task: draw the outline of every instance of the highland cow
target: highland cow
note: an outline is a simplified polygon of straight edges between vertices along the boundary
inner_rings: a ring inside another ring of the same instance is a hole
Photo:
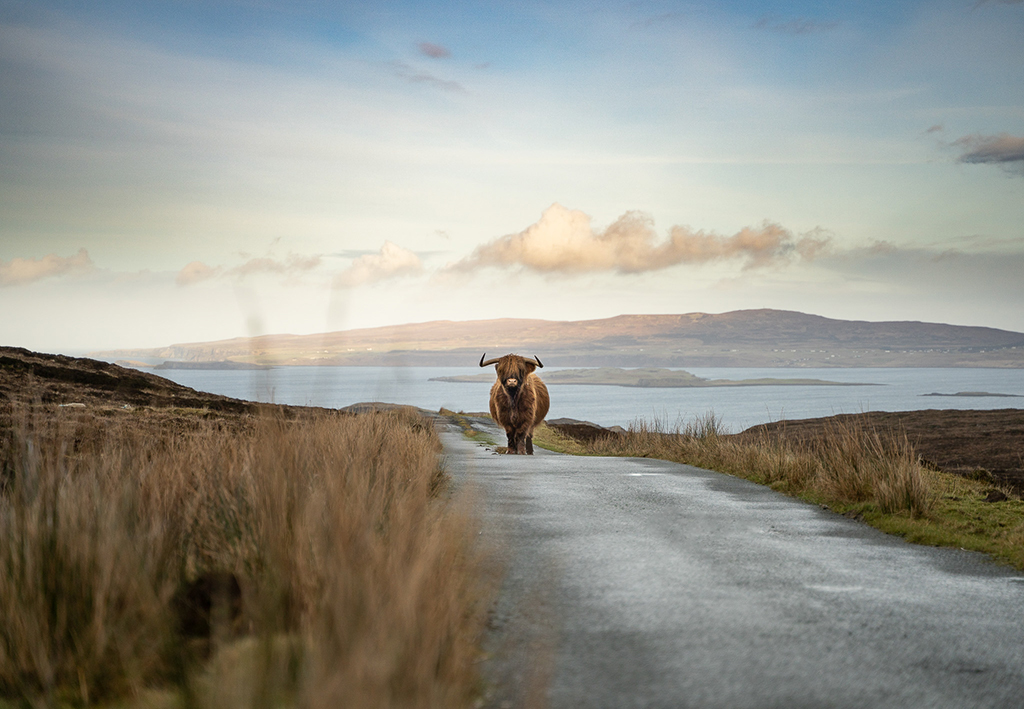
[[[533,454],[533,432],[547,414],[550,402],[548,391],[543,381],[533,373],[535,369],[544,367],[538,358],[529,359],[513,354],[485,361],[486,353],[480,359],[480,367],[496,365],[497,380],[491,388],[489,408],[493,420],[503,427],[507,435],[507,452],[511,454]]]

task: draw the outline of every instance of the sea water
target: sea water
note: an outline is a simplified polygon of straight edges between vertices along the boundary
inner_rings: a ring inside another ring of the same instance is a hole
[[[565,417],[624,427],[640,419],[669,426],[682,425],[713,412],[728,430],[736,432],[759,423],[829,416],[834,414],[929,409],[1024,409],[1024,369],[908,368],[806,369],[754,368],[686,368],[690,372],[705,379],[812,378],[865,386],[779,385],[701,388],[641,388],[582,385],[552,385],[549,419]],[[463,383],[431,381],[435,378],[480,373],[480,368],[398,367],[278,367],[264,370],[159,370],[154,373],[197,390],[255,401],[334,408],[370,401],[406,404],[436,411],[442,407],[455,411],[486,412],[491,382]],[[933,393],[952,394],[960,392],[983,392],[1016,396],[1010,397],[954,396],[926,396]],[[558,369],[549,367],[539,375]]]

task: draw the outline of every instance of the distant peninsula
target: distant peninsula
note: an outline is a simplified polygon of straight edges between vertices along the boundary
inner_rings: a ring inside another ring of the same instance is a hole
[[[711,367],[801,368],[952,367],[1024,368],[1024,333],[988,328],[917,322],[872,322],[837,320],[792,311],[750,310],[718,314],[692,313],[685,314],[623,315],[596,320],[554,321],[534,319],[499,319],[456,322],[437,321],[302,335],[280,334],[178,344],[148,349],[111,350],[90,355],[111,361],[126,360],[156,364],[168,360],[193,362],[228,361],[290,366],[382,366],[461,367],[474,365],[486,351],[492,357],[512,352],[541,358],[547,365],[567,367],[658,367],[676,369]]]
[[[628,369],[608,367],[590,369],[570,369],[543,373],[543,381],[550,385],[589,385],[646,388],[687,388],[753,386],[873,386],[869,383],[849,383],[807,378],[762,378],[739,380],[717,379],[705,379],[686,371],[661,368],[646,368]],[[479,374],[450,376],[430,378],[430,381],[461,383],[477,383],[494,381],[494,375],[491,371]]]

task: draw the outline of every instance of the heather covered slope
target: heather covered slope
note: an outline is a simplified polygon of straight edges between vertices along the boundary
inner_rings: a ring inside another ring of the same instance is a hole
[[[375,365],[472,366],[483,352],[534,354],[552,366],[687,367],[714,366],[809,367],[907,366],[912,367],[1024,367],[1024,333],[932,323],[844,321],[790,311],[748,310],[714,315],[695,313],[679,315],[624,315],[606,319],[562,322],[530,319],[505,319],[459,322],[441,321],[309,335],[271,335],[203,343],[180,344],[162,348],[95,352],[101,358],[136,360],[157,364],[166,360],[255,362],[284,365]]]
[[[750,428],[737,436],[742,440],[754,441],[765,435],[795,443],[811,443],[824,437],[830,429],[852,426],[904,435],[927,464],[942,470],[970,477],[978,477],[1011,488],[1024,495],[1024,409],[1003,409],[999,410],[927,410],[896,412],[870,412],[859,414],[846,414],[823,418],[775,422]]]
[[[93,404],[105,406],[147,406],[193,408],[204,408],[220,412],[243,413],[255,411],[255,405],[226,397],[197,391],[152,374],[92,359],[33,352],[22,348],[0,347],[0,398],[24,402],[62,405],[75,404]]]

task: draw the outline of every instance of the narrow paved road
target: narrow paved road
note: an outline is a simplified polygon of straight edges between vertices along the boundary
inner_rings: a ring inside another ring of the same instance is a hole
[[[485,537],[505,564],[506,575],[492,620],[485,674],[491,686],[487,706],[614,707],[901,707],[1024,707],[1024,576],[969,552],[912,546],[855,522],[739,479],[683,465],[647,460],[560,456],[541,451],[534,457],[499,455],[452,432],[444,434],[449,469],[459,484],[476,490],[481,499]]]

